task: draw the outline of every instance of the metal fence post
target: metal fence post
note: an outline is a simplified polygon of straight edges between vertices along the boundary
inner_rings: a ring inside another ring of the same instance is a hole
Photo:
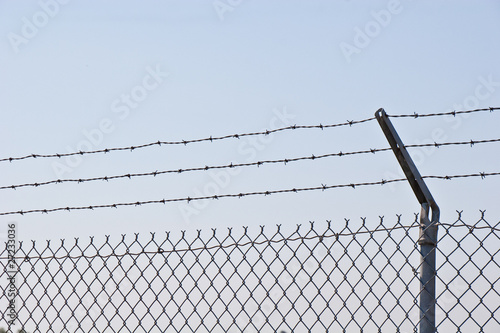
[[[388,117],[384,109],[379,109],[375,115],[387,139],[415,194],[421,205],[420,224],[420,234],[418,242],[420,246],[421,259],[420,276],[420,333],[433,333],[436,331],[435,320],[435,306],[436,302],[435,293],[436,261],[437,227],[440,213],[439,208],[422,178],[400,138]],[[429,220],[429,210],[432,209],[432,216]]]

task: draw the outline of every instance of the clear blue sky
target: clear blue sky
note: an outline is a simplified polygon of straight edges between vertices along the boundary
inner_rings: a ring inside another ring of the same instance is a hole
[[[429,113],[500,105],[500,3],[496,1],[302,1],[294,0],[266,1],[252,0],[230,1],[0,1],[0,158],[127,146],[157,141],[182,140],[269,129],[274,126],[330,124],[372,117],[381,106],[390,114]],[[341,224],[345,217],[357,222],[361,216],[376,224],[379,214],[391,218],[400,213],[410,221],[420,208],[407,182],[391,185],[214,201],[85,211],[1,217],[4,225],[15,220],[19,225],[19,240],[37,240],[155,232],[282,224],[287,227],[328,219]],[[247,168],[235,176],[217,171],[78,184],[62,184],[0,191],[0,212],[139,201],[213,194],[233,193],[373,181],[399,177],[399,167],[392,152]],[[376,121],[346,128],[286,132],[254,141],[245,139],[180,146],[157,147],[137,151],[83,156],[81,160],[33,159],[0,164],[1,186],[66,178],[80,178],[295,157],[386,147],[387,143]],[[452,118],[392,119],[405,144],[499,138],[499,112]],[[442,211],[442,221],[454,221],[456,210],[463,210],[469,224],[479,219],[479,209],[486,209],[492,222],[500,218],[498,205],[500,177],[445,181],[428,179],[427,183]],[[442,175],[500,171],[499,144],[412,150],[422,175]]]

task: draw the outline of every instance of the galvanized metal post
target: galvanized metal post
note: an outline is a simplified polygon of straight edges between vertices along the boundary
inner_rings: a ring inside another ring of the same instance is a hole
[[[439,208],[422,178],[400,138],[388,117],[384,109],[379,109],[375,115],[389,143],[413,190],[421,206],[420,221],[420,234],[418,242],[420,246],[421,259],[420,274],[420,281],[421,285],[420,292],[420,333],[432,333],[436,332],[435,319],[435,306],[436,302],[435,293],[436,262],[437,226],[439,220],[440,212]],[[432,216],[429,220],[429,210],[432,209]]]

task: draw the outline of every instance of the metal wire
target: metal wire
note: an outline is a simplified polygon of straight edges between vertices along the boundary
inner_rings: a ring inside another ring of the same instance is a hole
[[[437,113],[417,114],[419,113],[410,114],[388,115],[389,117],[400,118],[420,118],[424,117],[445,116],[450,115],[455,116],[458,114],[464,114],[471,113],[484,112],[486,111],[491,112],[495,111],[500,110],[500,107],[491,107],[487,108],[483,108],[470,110],[454,111],[441,113]]]
[[[108,153],[114,151],[134,151],[140,149],[154,146],[171,145],[185,145],[193,143],[218,141],[228,139],[238,139],[249,136],[256,136],[269,135],[273,133],[299,129],[323,129],[355,125],[371,121],[375,119],[375,117],[371,117],[363,120],[352,120],[341,123],[322,125],[295,125],[274,129],[257,132],[244,133],[227,135],[215,137],[211,136],[207,138],[196,139],[175,141],[158,141],[149,143],[125,147],[105,148],[105,149],[89,151],[82,151],[65,153],[47,154],[32,154],[19,157],[0,158],[0,162],[10,162],[32,158],[58,158],[77,155]]]
[[[438,148],[442,146],[464,145],[470,145],[471,147],[475,145],[475,144],[488,143],[500,142],[500,139],[496,139],[476,140],[472,140],[472,139],[468,141],[450,142],[446,142],[438,143],[437,142],[424,144],[415,144],[405,145],[406,148],[428,147],[434,147]]]
[[[319,155],[312,155],[303,157],[289,158],[274,160],[264,160],[255,162],[243,163],[232,163],[224,165],[209,166],[189,168],[185,168],[139,173],[130,173],[119,175],[72,179],[60,179],[41,182],[19,184],[0,186],[0,190],[9,189],[15,190],[19,188],[28,187],[38,187],[46,185],[66,183],[82,183],[96,181],[107,181],[117,179],[134,178],[138,177],[151,176],[155,177],[159,175],[171,173],[175,174],[179,173],[199,171],[206,171],[214,169],[223,169],[254,166],[260,167],[261,165],[282,163],[286,164],[299,161],[310,160],[317,160],[330,157],[338,157],[381,152],[390,151],[391,148],[371,148],[367,150],[334,153]],[[500,142],[500,139],[488,139],[486,140],[475,140],[455,142],[449,142],[421,144],[406,145],[405,148],[435,147],[438,148],[442,146],[465,145],[473,146],[476,144]]]
[[[215,137],[211,136],[207,138],[173,141],[159,141],[125,147],[120,147],[108,148],[97,150],[50,154],[33,154],[17,157],[0,158],[0,162],[10,162],[33,158],[58,158],[77,155],[108,153],[114,151],[132,151],[148,147],[166,145],[186,145],[191,143],[206,142],[210,142],[233,138],[238,139],[248,136],[254,136],[267,135],[278,132],[299,129],[321,129],[355,125],[375,120],[375,116],[360,120],[352,120],[341,123],[322,125],[295,125],[269,130],[220,136]],[[492,112],[500,109],[500,107],[490,107],[488,108],[438,113],[421,114],[415,113],[411,115],[407,114],[393,115],[389,115],[389,117],[410,117],[415,118],[437,116],[455,115],[459,114],[480,112],[487,111]]]
[[[275,239],[256,241],[248,241],[239,243],[223,244],[219,244],[211,246],[189,247],[163,250],[160,246],[157,250],[149,250],[144,249],[137,252],[124,251],[123,253],[116,253],[115,251],[105,254],[100,254],[98,250],[95,255],[87,255],[81,254],[73,256],[69,254],[58,256],[55,252],[53,255],[45,256],[40,255],[22,256],[14,257],[15,259],[26,260],[31,260],[40,259],[44,260],[53,259],[61,260],[66,258],[73,259],[81,259],[108,258],[113,257],[120,258],[128,256],[137,256],[145,254],[154,254],[161,253],[165,254],[196,251],[224,249],[228,249],[238,247],[252,246],[270,244],[277,244],[285,242],[290,242],[316,240],[324,241],[333,238],[362,235],[367,234],[372,236],[376,233],[383,232],[390,232],[401,229],[407,230],[419,227],[418,222],[414,221],[414,223],[407,225],[398,224],[391,227],[382,227],[372,230],[360,230],[353,232],[345,232],[335,233],[328,235],[299,236],[295,237],[293,235],[282,239]],[[8,260],[10,257],[0,257],[0,260]],[[331,224],[331,219],[325,222]],[[156,233],[151,233],[153,238]],[[110,236],[106,236],[107,242]],[[135,234],[136,238],[140,234]],[[122,235],[123,240],[126,235]],[[475,227],[468,226],[470,229]],[[400,218],[402,215],[396,215]],[[78,238],[75,243],[78,244]]]
[[[433,175],[423,176],[422,178],[432,179],[436,179],[449,180],[456,178],[462,178],[477,177],[481,177],[481,179],[483,179],[487,176],[495,176],[500,175],[500,172],[492,172],[488,173],[484,172],[480,172],[478,173],[455,175],[448,176],[448,175],[443,176],[439,176]]]
[[[48,209],[38,209],[22,211],[2,212],[1,211],[0,216],[5,215],[23,215],[33,213],[49,213],[59,211],[88,210],[92,210],[102,208],[117,208],[121,206],[138,206],[150,204],[164,204],[172,202],[187,202],[210,199],[217,200],[223,198],[240,198],[250,196],[259,196],[257,195],[267,196],[272,194],[285,193],[295,193],[307,191],[323,190],[348,187],[355,188],[359,186],[380,185],[397,182],[404,181],[407,179],[392,179],[373,182],[368,182],[344,184],[328,185],[323,184],[319,186],[303,188],[297,188],[277,190],[273,190],[250,192],[234,194],[224,194],[209,196],[179,198],[155,200],[108,204],[70,207],[63,207]]]
[[[81,183],[95,181],[107,181],[117,179],[126,178],[130,179],[136,177],[151,176],[155,177],[159,175],[171,173],[177,174],[186,172],[201,171],[207,171],[213,169],[226,169],[230,168],[256,166],[259,167],[266,164],[274,164],[281,163],[286,164],[299,161],[308,160],[316,160],[331,157],[338,157],[350,155],[373,153],[391,150],[391,148],[385,148],[381,149],[374,149],[350,152],[343,152],[319,155],[312,155],[303,157],[279,159],[277,160],[264,160],[256,162],[242,163],[232,163],[224,165],[198,167],[190,168],[166,170],[143,173],[131,173],[119,175],[88,178],[70,179],[60,179],[43,182],[30,183],[13,185],[1,186],[0,190],[5,189],[15,189],[23,187],[38,187],[44,185],[66,183],[64,182]]]
[[[437,260],[440,264],[437,268],[436,277],[436,310],[443,314],[435,319],[437,331],[444,332],[496,332],[500,327],[499,315],[500,311],[500,295],[498,285],[500,281],[498,273],[500,269],[500,252],[498,246],[500,240],[499,221],[494,226],[485,219],[485,211],[481,211],[481,218],[472,225],[463,221],[462,211],[457,211],[458,215],[457,221],[452,224],[441,224],[439,232],[441,236],[436,248]]]
[[[275,190],[260,191],[232,194],[222,194],[210,196],[189,197],[142,201],[84,206],[64,207],[45,209],[39,209],[4,212],[0,212],[0,216],[9,215],[22,215],[34,213],[50,213],[59,211],[92,210],[102,208],[116,208],[126,206],[139,206],[151,204],[164,204],[172,202],[187,202],[210,199],[217,200],[223,198],[241,198],[249,196],[267,196],[272,194],[287,193],[295,193],[309,191],[325,190],[337,188],[354,188],[364,186],[381,185],[398,182],[406,181],[406,178],[393,179],[370,182],[363,182],[344,184],[327,185],[323,184],[320,186]],[[488,176],[499,176],[500,172],[478,172],[480,173],[439,176],[435,175],[422,176],[423,179],[436,179],[449,180],[459,178],[481,177],[483,179]]]
[[[230,228],[225,234],[214,229],[206,235],[199,232],[195,237],[188,237],[183,231],[179,238],[169,234],[127,238],[123,235],[121,240],[98,242],[94,240],[40,244],[20,244],[18,251],[18,309],[20,325],[27,331],[54,332],[138,332],[290,332],[359,330],[360,326],[369,331],[397,331],[396,327],[412,330],[417,321],[404,315],[418,308],[412,301],[418,295],[418,279],[414,272],[418,267],[416,241],[418,222],[403,223],[399,218],[388,223],[381,217],[377,227],[369,227],[364,218],[360,222],[330,223],[313,223],[288,231],[279,225],[268,229],[263,226],[255,233],[245,227],[237,231]],[[398,305],[394,299],[402,299]]]
[[[15,280],[18,327],[30,332],[298,332],[417,332],[419,324],[419,305],[420,290],[419,215],[407,219],[398,214],[396,220],[380,217],[377,222],[366,219],[298,225],[290,231],[286,226],[229,228],[226,232],[213,229],[189,235],[183,230],[178,238],[173,233],[125,236],[114,240],[108,235],[103,241],[78,239],[55,242],[19,242],[15,251]],[[499,259],[500,223],[489,224],[483,211],[476,223],[466,223],[459,210],[455,223],[440,223],[436,252],[439,265],[436,270],[436,314],[437,332],[497,332],[500,325]],[[12,259],[6,246],[0,250],[0,269],[7,271]],[[0,299],[4,305],[9,301],[6,284],[0,284]]]

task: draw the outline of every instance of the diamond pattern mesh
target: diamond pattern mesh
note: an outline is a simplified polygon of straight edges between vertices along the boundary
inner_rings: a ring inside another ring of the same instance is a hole
[[[12,330],[22,328],[29,332],[348,332],[417,332],[419,321],[419,274],[420,257],[417,243],[419,228],[418,217],[405,224],[400,216],[389,221],[383,218],[369,227],[367,220],[319,223],[287,229],[283,226],[202,231],[192,234],[183,232],[176,238],[172,233],[126,236],[114,241],[108,236],[99,241],[95,239],[39,243],[21,243],[17,251],[17,301],[18,323]],[[441,224],[437,255],[437,320],[439,332],[500,332],[498,316],[500,300],[499,232],[482,218],[473,226],[465,225],[460,216],[454,224]],[[2,279],[2,309],[7,308],[7,279]],[[5,249],[0,255],[3,270],[7,271],[7,254]],[[5,314],[1,326],[7,327]]]

